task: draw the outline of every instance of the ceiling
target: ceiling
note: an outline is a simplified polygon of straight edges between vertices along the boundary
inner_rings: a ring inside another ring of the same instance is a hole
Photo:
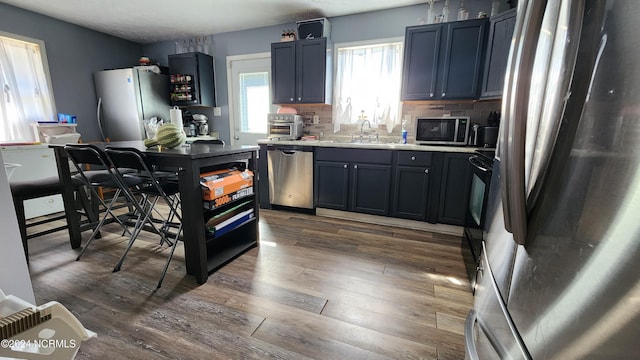
[[[179,0],[172,2],[165,0],[55,0],[51,1],[33,0],[0,0],[5,3],[91,29],[140,43],[147,43],[214,34],[280,24],[321,17],[332,17],[418,4],[426,4],[428,0],[244,0]]]

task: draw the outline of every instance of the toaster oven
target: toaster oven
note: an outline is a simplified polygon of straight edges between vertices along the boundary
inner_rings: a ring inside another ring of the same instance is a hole
[[[301,115],[293,114],[268,114],[268,139],[291,140],[296,140],[301,138],[303,134],[303,121]]]

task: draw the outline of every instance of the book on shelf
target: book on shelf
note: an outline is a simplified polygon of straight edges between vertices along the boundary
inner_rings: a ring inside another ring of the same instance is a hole
[[[206,222],[207,227],[214,226],[224,221],[240,212],[244,207],[244,210],[248,209],[248,206],[252,206],[252,201],[244,201],[235,206],[232,207],[208,219]]]
[[[234,201],[241,199],[248,196],[253,195],[254,191],[252,186],[247,188],[243,188],[230,194],[226,194],[208,201],[204,201],[204,208],[210,210],[214,210],[219,208]]]
[[[237,212],[232,216],[217,224],[213,226],[207,226],[207,234],[209,238],[215,239],[225,234],[241,225],[255,216],[253,207],[245,210]]]

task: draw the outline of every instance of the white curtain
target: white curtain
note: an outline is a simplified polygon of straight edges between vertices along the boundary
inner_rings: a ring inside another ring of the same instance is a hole
[[[337,70],[334,91],[333,120],[335,133],[339,130],[341,124],[360,123],[359,117],[364,114],[374,128],[384,123],[390,133],[395,125],[399,124],[400,87],[401,79],[402,53],[402,42],[395,43],[339,48],[337,52]]]
[[[53,121],[55,117],[55,112],[44,69],[39,45],[31,43],[0,36],[0,85],[2,89],[2,98],[0,102],[0,140],[9,141],[33,141],[37,140],[30,124],[40,121]]]

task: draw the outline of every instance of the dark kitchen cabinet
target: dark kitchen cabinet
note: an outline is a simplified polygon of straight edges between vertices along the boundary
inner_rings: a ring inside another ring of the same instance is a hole
[[[350,210],[357,212],[378,215],[389,215],[389,205],[392,169],[391,165],[383,165],[360,163],[354,163],[352,166],[353,181],[352,186],[351,206]]]
[[[314,191],[315,203],[318,207],[380,215],[388,215],[391,189],[392,159],[392,150],[379,150],[332,148],[317,148],[314,172]]]
[[[331,45],[327,38],[318,38],[287,42],[271,43],[272,89],[272,103],[279,104],[311,103],[316,104],[331,104],[331,89],[332,63],[329,49]]]
[[[314,168],[315,182],[314,180],[315,205],[319,207],[348,211],[349,187],[349,163],[337,161],[316,161]]]
[[[471,154],[444,153],[443,157],[442,174],[437,222],[440,223],[463,226],[465,218],[470,186],[470,175],[468,161]]]
[[[479,94],[482,67],[485,55],[485,47],[488,23],[488,19],[476,19],[448,23],[412,26],[406,28],[402,87],[402,100],[476,99]]]
[[[172,105],[179,106],[187,106],[191,105],[208,106],[212,107],[216,106],[215,101],[215,89],[213,57],[204,53],[194,52],[189,53],[175,54],[168,55],[171,86],[171,99]]]
[[[427,211],[429,203],[430,187],[430,176],[432,161],[432,154],[428,152],[416,151],[396,151],[396,165],[394,169],[394,173],[391,216],[402,218],[422,221],[427,220]]]
[[[488,43],[485,62],[481,97],[487,99],[496,98],[500,98],[502,95],[507,64],[510,48],[516,20],[516,9],[512,9],[491,18]]]

